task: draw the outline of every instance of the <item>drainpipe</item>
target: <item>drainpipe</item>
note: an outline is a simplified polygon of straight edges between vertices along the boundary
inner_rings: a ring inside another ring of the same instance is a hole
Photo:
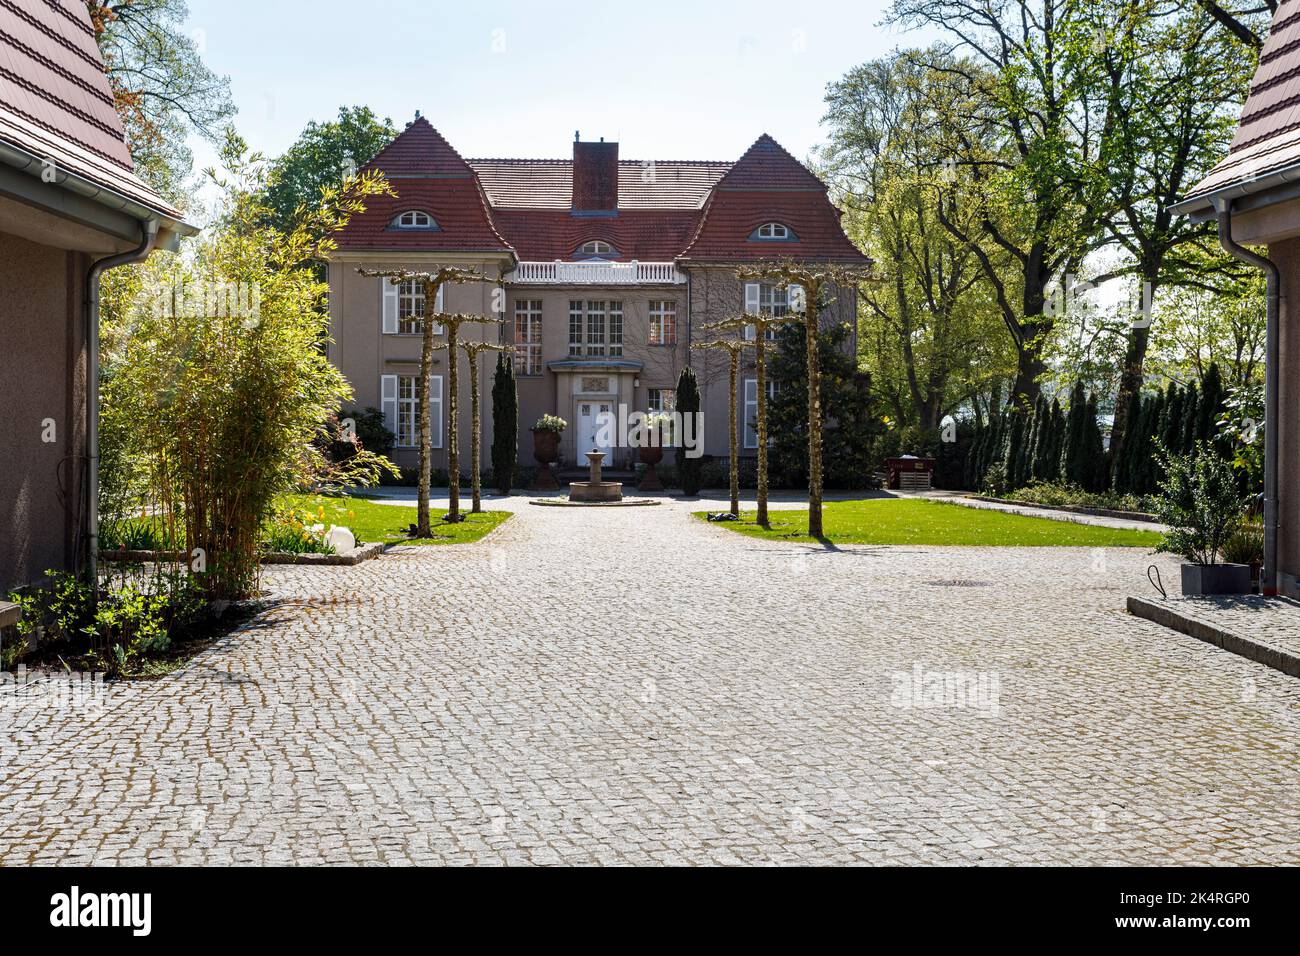
[[[1219,240],[1224,250],[1236,258],[1264,271],[1267,283],[1266,303],[1265,437],[1264,490],[1264,556],[1260,590],[1266,595],[1277,596],[1278,590],[1277,534],[1278,530],[1277,505],[1279,422],[1278,367],[1280,344],[1279,314],[1280,296],[1280,274],[1274,262],[1236,243],[1232,236],[1231,211],[1232,199],[1215,198],[1213,202],[1218,221]]]
[[[88,544],[87,581],[97,591],[99,536],[98,528],[99,518],[98,498],[99,490],[99,376],[100,368],[99,287],[101,275],[110,269],[143,261],[153,250],[158,237],[159,219],[141,220],[142,241],[134,250],[100,259],[93,263],[87,274],[87,337],[88,345],[87,390],[88,524]]]

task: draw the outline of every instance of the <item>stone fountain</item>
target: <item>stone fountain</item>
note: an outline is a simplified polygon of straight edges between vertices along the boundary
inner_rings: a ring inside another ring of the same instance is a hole
[[[573,502],[613,502],[622,501],[622,483],[601,480],[601,466],[606,454],[594,448],[591,452],[586,453],[589,463],[590,472],[588,481],[579,481],[571,482],[569,500]]]

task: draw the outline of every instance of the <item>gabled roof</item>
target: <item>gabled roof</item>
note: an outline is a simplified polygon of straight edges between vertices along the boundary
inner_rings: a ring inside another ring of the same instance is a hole
[[[868,261],[841,229],[839,210],[830,202],[825,185],[767,134],[763,134],[719,182],[703,211],[698,228],[679,259],[702,261],[747,261],[778,258],[821,259],[856,262]],[[792,230],[798,241],[766,241],[750,238],[754,231],[767,222],[780,222]]]
[[[399,197],[369,200],[367,212],[354,217],[337,239],[341,250],[507,251],[526,261],[571,260],[580,244],[597,238],[613,245],[617,260],[670,261],[683,257],[700,261],[740,261],[786,257],[860,262],[866,259],[846,237],[822,182],[769,136],[761,136],[737,163],[686,161],[619,161],[618,209],[602,215],[573,214],[573,163],[569,160],[491,158],[464,160],[425,119],[417,119],[367,165],[384,171]],[[407,209],[425,210],[439,223],[440,231],[391,229],[392,219]],[[761,224],[775,220],[787,224],[798,238],[793,242],[759,242],[748,238]]]
[[[1274,14],[1269,36],[1261,52],[1259,63],[1228,154],[1187,196],[1178,206],[1188,208],[1207,205],[1209,194],[1236,187],[1247,193],[1266,186],[1259,180],[1285,168],[1300,164],[1300,0],[1281,0]]]
[[[175,219],[181,214],[136,176],[85,4],[76,0],[0,0],[0,140],[52,164],[60,172],[74,174]]]
[[[791,155],[770,136],[764,132],[731,168],[718,184],[720,190],[787,190],[825,192],[826,186],[800,162]]]
[[[732,165],[726,162],[625,160],[619,162],[619,209],[700,209],[712,188]],[[468,160],[469,165],[476,171],[494,209],[544,209],[569,210],[572,196],[573,162],[568,159],[513,159],[488,158]]]
[[[362,168],[383,171],[397,195],[368,198],[365,212],[353,216],[336,238],[340,249],[482,252],[513,252],[508,242],[497,232],[476,174],[448,142],[426,119],[418,118]],[[406,210],[421,210],[432,216],[439,228],[435,231],[393,229],[393,220]]]
[[[362,169],[377,167],[390,179],[398,177],[434,177],[473,178],[474,172],[462,157],[438,131],[422,116],[411,123]]]

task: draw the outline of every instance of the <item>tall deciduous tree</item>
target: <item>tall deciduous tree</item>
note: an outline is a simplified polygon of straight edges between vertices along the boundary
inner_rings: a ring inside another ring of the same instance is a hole
[[[447,441],[449,472],[449,521],[457,522],[464,519],[459,510],[458,411],[457,339],[460,326],[466,322],[500,322],[500,320],[478,315],[436,313],[432,311],[439,289],[445,284],[485,281],[485,276],[474,270],[446,266],[432,272],[403,269],[375,270],[359,268],[358,272],[365,276],[382,278],[396,285],[406,281],[417,282],[423,289],[424,312],[411,318],[420,322],[422,333],[421,359],[417,387],[417,408],[419,439],[419,481],[417,509],[417,537],[427,538],[432,535],[428,504],[431,476],[431,434],[429,400],[429,384],[433,362],[435,325],[443,325],[447,336],[444,346],[449,353],[447,416]]]
[[[1126,255],[1126,264],[1114,274],[1130,273],[1136,280],[1137,297],[1129,312],[1129,326],[1119,384],[1111,446],[1112,467],[1121,468],[1133,397],[1142,389],[1155,299],[1163,285],[1223,286],[1225,275],[1242,271],[1236,261],[1210,252],[1217,247],[1212,221],[1198,224],[1173,214],[1170,208],[1225,155],[1254,67],[1254,57],[1242,55],[1237,42],[1219,27],[1203,5],[1171,8],[1152,0],[1104,0],[1093,7],[1098,59],[1111,78],[1115,96],[1106,158],[1110,173],[1108,203],[1115,211],[1105,219],[1106,233]]]
[[[1011,401],[1033,403],[1040,391],[1039,379],[1047,370],[1042,348],[1054,325],[1048,300],[1054,283],[1079,271],[1085,256],[1096,247],[1103,220],[1108,213],[1104,154],[1112,121],[1116,78],[1101,69],[1090,10],[1093,0],[894,0],[890,17],[894,23],[937,28],[952,39],[952,51],[963,57],[936,59],[933,65],[967,89],[963,100],[971,105],[965,131],[958,136],[952,161],[969,174],[983,203],[973,229],[938,209],[941,223],[975,252],[1017,352],[1017,370]],[[1001,258],[1011,259],[1015,281],[1009,281]]]
[[[370,108],[364,106],[340,107],[336,118],[325,122],[309,122],[292,146],[270,164],[266,201],[277,224],[289,221],[299,207],[317,202],[322,188],[332,186],[368,162],[398,134],[389,118],[379,119]]]
[[[184,199],[185,181],[192,173],[193,157],[185,142],[191,131],[215,143],[219,141],[224,126],[235,113],[227,78],[216,75],[203,63],[203,33],[186,29],[188,10],[185,0],[86,0],[118,112],[122,117],[136,173],[170,199],[179,202]],[[289,228],[288,220],[280,222],[280,228]]]
[[[847,208],[846,228],[876,263],[878,281],[864,288],[860,349],[876,390],[888,400],[900,424],[914,424],[926,433],[937,433],[942,419],[994,380],[1014,375],[1014,358],[972,245],[959,239],[940,223],[940,211],[966,235],[974,234],[985,211],[978,198],[970,196],[972,177],[953,162],[964,127],[966,87],[940,67],[950,60],[940,50],[900,52],[855,68],[828,89],[826,123],[830,141],[823,151],[824,171]]]

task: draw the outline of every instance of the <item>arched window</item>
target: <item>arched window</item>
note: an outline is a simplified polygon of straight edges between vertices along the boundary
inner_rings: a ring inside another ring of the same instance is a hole
[[[750,239],[772,241],[793,240],[798,239],[789,227],[779,222],[770,222],[762,225],[750,235]]]
[[[418,210],[409,210],[402,213],[393,220],[392,227],[400,229],[418,229],[437,230],[438,226],[431,216],[426,212]]]
[[[580,256],[599,257],[605,257],[612,256],[617,254],[613,247],[607,242],[599,240],[594,240],[583,243],[575,253]]]

